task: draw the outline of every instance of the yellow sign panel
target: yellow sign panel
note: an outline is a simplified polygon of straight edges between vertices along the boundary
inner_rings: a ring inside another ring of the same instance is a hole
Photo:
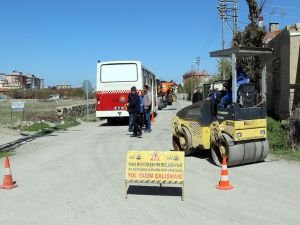
[[[130,151],[127,153],[126,172],[126,182],[149,183],[164,183],[183,184],[184,178],[184,152],[172,151],[165,152],[159,151]]]

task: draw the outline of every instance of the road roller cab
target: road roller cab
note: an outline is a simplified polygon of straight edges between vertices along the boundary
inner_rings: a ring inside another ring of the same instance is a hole
[[[247,48],[241,47],[222,50],[210,53],[211,57],[230,57],[232,62],[232,75],[226,87],[228,90],[225,94],[229,96],[231,100],[227,106],[223,104],[224,91],[217,90],[215,94],[222,97],[207,99],[186,107],[177,113],[172,122],[173,130],[173,145],[175,150],[184,150],[187,156],[197,151],[210,150],[213,160],[217,165],[221,165],[222,156],[228,157],[228,166],[238,165],[262,161],[268,156],[267,123],[266,94],[266,63],[269,55],[272,54],[272,49],[266,48]],[[262,64],[261,77],[259,82],[260,87],[256,88],[255,84],[250,82],[240,83],[238,81],[236,63],[237,58],[244,57],[252,57],[259,56]]]

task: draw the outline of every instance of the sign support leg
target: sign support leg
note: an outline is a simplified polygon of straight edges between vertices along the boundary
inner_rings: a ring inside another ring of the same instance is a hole
[[[125,199],[127,199],[128,192],[128,188],[127,181],[125,181]]]
[[[184,182],[182,185],[182,191],[181,200],[184,201]]]
[[[88,89],[88,82],[86,82],[86,118],[88,123],[89,112],[88,101],[89,97],[88,94],[89,96]]]

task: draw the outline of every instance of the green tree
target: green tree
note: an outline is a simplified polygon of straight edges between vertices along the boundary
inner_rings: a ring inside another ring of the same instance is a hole
[[[266,1],[262,0],[260,5],[258,5],[256,0],[246,0],[248,5],[249,13],[249,17],[250,23],[241,31],[237,32],[233,39],[233,46],[236,47],[238,46],[243,47],[263,47],[263,39],[266,35],[266,31],[265,26],[259,27],[259,17],[261,14]],[[260,59],[257,57],[244,57],[246,58],[241,58],[237,60],[237,64],[243,68],[251,77],[255,82],[257,86],[259,81],[261,68],[260,63]]]
[[[183,87],[180,83],[178,86],[178,91],[177,89],[178,93],[184,93],[185,92]]]
[[[217,60],[218,74],[219,74],[218,77],[219,80],[222,80],[223,78],[222,73],[223,75],[223,69],[224,67],[225,80],[228,80],[230,77],[232,73],[232,69],[231,60],[230,60],[226,58],[222,58]]]

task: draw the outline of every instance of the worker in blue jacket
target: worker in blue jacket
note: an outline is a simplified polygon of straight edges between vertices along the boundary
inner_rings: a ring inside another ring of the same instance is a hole
[[[133,135],[132,133],[131,137],[138,137],[142,135],[142,133],[140,128],[138,125],[138,117],[140,110],[140,98],[138,94],[135,86],[134,85],[131,89],[131,92],[128,97],[128,110],[129,114],[132,114],[133,124]]]
[[[231,88],[232,84],[232,77],[230,77],[230,79],[223,85],[225,88],[227,92],[228,93],[224,96],[222,98],[219,104],[219,106],[225,109],[229,108],[228,107],[232,102],[232,92]],[[250,79],[249,75],[246,74],[242,68],[243,67],[238,67],[237,70],[237,91],[241,84],[245,84],[250,83]]]

